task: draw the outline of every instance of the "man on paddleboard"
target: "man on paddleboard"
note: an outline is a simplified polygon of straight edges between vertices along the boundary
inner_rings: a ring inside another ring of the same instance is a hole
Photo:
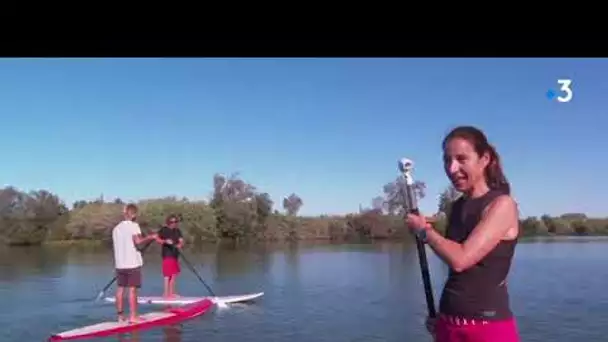
[[[169,215],[166,220],[166,225],[161,228],[157,235],[157,242],[162,245],[161,253],[162,259],[162,271],[164,279],[164,291],[163,296],[167,298],[173,298],[178,297],[175,291],[175,281],[180,272],[179,255],[179,250],[183,247],[184,241],[181,230],[178,226],[179,222],[177,215]]]
[[[134,204],[129,204],[124,207],[123,215],[124,219],[112,229],[112,236],[115,266],[117,280],[116,301],[116,307],[119,321],[124,321],[123,303],[124,289],[128,288],[130,314],[129,321],[134,322],[141,321],[137,314],[137,290],[142,286],[142,278],[141,269],[143,265],[143,259],[140,250],[141,245],[156,238],[156,234],[152,234],[142,238],[142,233],[139,225],[136,221],[138,211],[138,207]]]

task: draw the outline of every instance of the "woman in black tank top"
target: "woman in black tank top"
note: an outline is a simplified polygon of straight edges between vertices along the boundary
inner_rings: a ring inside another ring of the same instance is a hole
[[[510,308],[506,281],[518,236],[519,217],[517,205],[510,195],[510,186],[502,170],[498,154],[488,142],[483,132],[474,127],[464,126],[452,130],[443,141],[444,164],[445,172],[456,190],[463,194],[453,205],[449,215],[447,232],[445,238],[428,223],[423,216],[408,214],[407,225],[424,239],[437,255],[449,265],[450,272],[440,300],[438,319],[427,321],[427,326],[434,335],[436,342],[519,342],[518,330]]]

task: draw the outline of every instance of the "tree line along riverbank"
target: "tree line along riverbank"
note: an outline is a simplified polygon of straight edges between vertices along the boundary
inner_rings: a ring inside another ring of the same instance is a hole
[[[401,195],[402,180],[398,178],[384,185],[383,195],[372,199],[371,207],[358,209],[355,213],[339,216],[301,216],[297,214],[305,202],[294,193],[283,199],[280,212],[267,193],[262,192],[236,175],[226,176],[216,174],[213,179],[213,193],[208,200],[193,201],[185,198],[169,197],[137,201],[140,210],[139,221],[145,234],[157,230],[163,223],[168,214],[178,214],[181,219],[181,227],[187,242],[191,244],[224,241],[272,241],[281,242],[303,240],[329,240],[340,242],[380,239],[403,240],[411,239],[404,226],[402,218],[404,207]],[[26,193],[13,187],[0,188],[0,243],[11,246],[38,245],[49,243],[110,243],[112,227],[122,219],[123,200],[118,199],[107,201],[101,197],[92,201],[77,201],[69,207],[55,194],[47,190],[39,190]],[[521,218],[522,233],[527,236],[550,235],[608,235],[608,218],[590,218],[582,214],[569,213],[556,217],[549,216]],[[449,187],[439,196],[436,227],[444,232],[446,224],[445,218],[452,202],[460,195]],[[416,182],[415,187],[418,198],[424,197],[426,188],[424,182]]]

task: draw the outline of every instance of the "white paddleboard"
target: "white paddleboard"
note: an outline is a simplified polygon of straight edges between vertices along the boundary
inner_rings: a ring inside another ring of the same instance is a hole
[[[207,298],[217,304],[219,302],[228,304],[251,301],[264,295],[264,292],[250,294],[227,296],[222,296],[212,297],[208,296],[198,297],[187,297],[167,298],[160,296],[138,296],[138,302],[140,304],[172,305],[185,305],[200,301]],[[104,301],[114,303],[115,301],[115,297],[105,297]]]
[[[247,294],[243,295],[225,296],[210,297],[211,300],[217,303],[217,302],[228,303],[235,303],[251,301],[264,295],[264,292],[260,292],[258,293]]]

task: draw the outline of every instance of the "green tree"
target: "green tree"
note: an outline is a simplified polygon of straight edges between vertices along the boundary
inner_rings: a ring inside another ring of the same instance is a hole
[[[60,229],[67,220],[69,215],[68,209],[59,198],[59,197],[46,190],[39,190],[26,193],[19,190],[13,187],[7,187],[0,190],[0,238],[5,244],[12,245],[34,245],[42,243],[54,230]]]
[[[213,178],[213,193],[209,199],[192,201],[184,197],[172,196],[140,200],[136,203],[140,208],[139,221],[145,234],[154,232],[163,225],[168,215],[178,215],[187,245],[226,240],[237,242],[243,240],[290,241],[323,239],[334,241],[388,239],[412,239],[403,222],[403,207],[409,205],[403,201],[401,189],[403,185],[401,178],[382,187],[383,195],[372,199],[370,208],[362,208],[350,214],[340,215],[300,216],[299,212],[304,202],[295,192],[283,200],[284,213],[274,209],[274,203],[268,193],[259,191],[254,186],[234,174],[229,177],[217,174]],[[71,209],[67,208],[59,197],[47,190],[24,192],[11,186],[0,189],[0,242],[9,245],[33,245],[51,241],[80,240],[109,243],[112,229],[122,219],[123,201],[117,198],[108,202],[101,196],[93,200],[80,200],[74,202]],[[581,213],[566,213],[562,215],[523,218],[520,222],[524,235],[539,235],[608,234],[608,218],[591,218]],[[439,197],[436,228],[445,232],[446,216],[459,194],[451,188],[446,188]],[[426,188],[423,182],[416,182],[415,193],[418,199],[424,197]]]
[[[289,216],[296,216],[303,204],[302,200],[299,196],[294,193],[283,199],[283,207]]]
[[[439,196],[438,205],[438,212],[448,217],[449,217],[453,203],[459,198],[462,194],[456,190],[453,186],[449,185]]]
[[[393,181],[388,183],[383,186],[385,208],[389,214],[402,216],[411,209],[411,205],[407,200],[405,196],[406,183],[402,177],[398,177]],[[421,181],[415,181],[412,187],[414,194],[417,200],[424,198],[426,193],[426,184]]]

